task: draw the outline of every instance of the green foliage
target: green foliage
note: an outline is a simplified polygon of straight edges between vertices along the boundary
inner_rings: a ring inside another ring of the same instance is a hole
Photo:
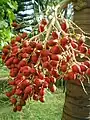
[[[12,22],[15,18],[14,11],[17,10],[17,2],[13,0],[0,0],[0,50],[1,50],[3,45],[7,43],[10,39],[12,35],[11,24]]]

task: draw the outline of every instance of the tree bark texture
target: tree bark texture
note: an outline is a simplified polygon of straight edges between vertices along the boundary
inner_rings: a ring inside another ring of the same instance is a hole
[[[62,120],[90,120],[90,82],[89,84],[86,80],[84,87],[85,85],[85,88],[88,94],[85,93],[81,85],[74,84],[76,83],[72,81],[68,81],[66,85],[66,91],[65,102],[63,111]],[[75,9],[74,19],[75,23],[85,31],[85,32],[90,33],[90,8],[88,7],[83,9],[79,11],[76,11]],[[87,42],[86,43],[90,45],[90,39],[85,41]],[[89,5],[90,7],[90,0],[87,1]]]

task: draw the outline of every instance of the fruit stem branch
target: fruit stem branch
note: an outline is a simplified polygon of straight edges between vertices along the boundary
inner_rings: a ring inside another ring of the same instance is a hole
[[[49,25],[46,35],[45,40],[46,42],[48,38],[53,25],[55,24],[55,19],[57,22],[56,18],[57,19],[58,8],[60,11],[67,6],[67,4],[71,2],[71,0],[62,0],[64,1],[60,2],[61,3],[57,5],[55,9],[55,14],[52,20],[51,21],[50,25]],[[57,23],[58,24],[57,27],[59,25],[58,29],[60,29],[61,31],[61,28],[59,24]],[[62,30],[63,33],[64,35],[64,32]]]

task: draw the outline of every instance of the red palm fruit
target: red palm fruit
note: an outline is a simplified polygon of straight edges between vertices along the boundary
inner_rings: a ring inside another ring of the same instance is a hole
[[[44,81],[43,86],[43,88],[47,88],[48,86],[48,82]]]
[[[68,63],[64,60],[62,60],[61,65],[66,65]]]
[[[56,45],[52,47],[50,51],[52,52],[50,53],[57,54],[61,54],[62,50],[61,49],[58,45]]]
[[[64,75],[63,79],[67,81],[68,79],[69,81],[69,79],[68,75]]]
[[[29,46],[29,41],[25,40],[23,41],[22,42],[22,46],[25,47]]]
[[[6,92],[6,96],[9,97],[13,96],[12,95],[11,92]]]
[[[21,36],[23,39],[27,37],[27,33],[25,32],[23,32]]]
[[[82,45],[79,47],[80,52],[82,53],[86,53],[87,51],[87,47],[86,47]]]
[[[31,58],[32,63],[36,64],[38,60],[38,56],[36,55],[32,55]]]
[[[41,103],[45,102],[45,98],[44,97],[41,97],[39,98],[40,102],[43,102]]]
[[[52,68],[49,62],[48,61],[43,63],[43,68],[47,68],[48,70],[52,70],[50,69]]]
[[[47,18],[46,20],[44,17],[41,21],[41,25],[42,23],[44,26],[48,24]]]
[[[56,78],[55,78],[51,76],[52,77],[49,77],[51,83],[56,83]]]
[[[40,52],[42,57],[45,57],[49,55],[49,50],[41,50]]]
[[[58,39],[59,37],[59,32],[57,31],[53,31],[52,34],[53,39]]]
[[[46,77],[44,78],[47,83],[50,83],[50,78]]]
[[[39,72],[38,77],[39,79],[43,80],[44,79],[44,75],[40,73]]]
[[[68,41],[68,38],[64,37],[60,40],[60,42],[63,48],[64,47],[68,44],[69,39]]]
[[[3,61],[4,61],[6,57],[5,53],[4,55],[3,53],[1,57]]]
[[[15,77],[18,73],[18,69],[16,68],[12,68],[10,71],[10,75],[11,77]]]
[[[22,106],[21,105],[17,105],[17,107],[16,105],[17,111],[21,111],[22,110]]]
[[[40,24],[39,27],[39,32],[43,32],[44,30],[44,26]]]
[[[8,54],[9,52],[9,50],[5,48],[4,47],[2,51],[4,54]]]
[[[65,65],[61,65],[61,70],[62,72],[66,72],[67,68],[67,67],[66,63]]]
[[[31,74],[36,74],[36,69],[35,68],[31,68],[30,71]]]
[[[71,40],[71,44],[74,49],[77,49],[78,48],[78,44],[76,42],[72,41]]]
[[[37,94],[34,94],[33,96],[33,100],[38,101],[39,97]]]
[[[25,87],[30,85],[30,83],[28,79],[27,79],[23,81],[23,84]]]
[[[20,68],[20,72],[24,72],[24,70],[26,70],[30,71],[31,68],[27,65],[28,66],[24,66]]]
[[[2,49],[6,48],[4,49],[10,49],[10,45],[6,45],[2,47],[4,48]]]
[[[12,39],[11,42],[12,45],[16,43],[16,40],[14,39]]]
[[[57,44],[57,40],[56,40],[50,39],[52,40],[47,41],[47,43],[49,46],[53,46]]]
[[[88,67],[90,67],[90,61],[85,61],[84,64],[85,65]]]
[[[44,96],[45,94],[45,89],[43,88],[41,88],[39,92],[40,97],[41,96]]]
[[[29,54],[33,52],[33,48],[30,47],[32,46],[28,46],[25,48],[25,52]]]
[[[85,42],[85,39],[80,37],[80,38],[78,42],[79,47],[81,45]]]
[[[14,95],[15,91],[16,91],[16,87],[11,90],[11,94]]]
[[[34,84],[39,87],[42,86],[42,81],[40,79],[36,78],[35,80],[34,78]]]
[[[49,87],[49,88],[51,92],[55,92],[56,91],[56,87],[53,83],[53,85]]]
[[[23,73],[24,76],[29,77],[30,75],[30,70],[24,70]]]
[[[63,31],[67,32],[67,26],[65,21],[61,23],[61,27]]]
[[[76,78],[76,74],[75,73],[71,71],[72,72],[68,72],[67,77],[68,75],[68,80],[75,80]]]
[[[57,67],[58,62],[54,60],[52,60],[51,59],[50,64],[52,67]]]
[[[36,42],[34,41],[30,41],[30,45],[33,49],[34,48],[36,47]]]
[[[19,59],[18,58],[14,58],[13,60],[13,64],[18,64],[19,63]]]
[[[22,99],[23,100],[27,100],[28,98],[28,94],[24,94],[24,95]]]
[[[61,60],[60,59],[59,56],[55,54],[51,54],[51,59],[57,61]]]
[[[17,27],[18,25],[18,23],[14,22],[13,21],[11,25],[13,26],[11,27]]]
[[[81,72],[85,72],[86,71],[88,67],[86,65],[82,64],[81,63],[80,68]]]
[[[27,53],[23,53],[22,56],[22,58],[28,58],[29,56],[29,54]]]
[[[53,77],[58,78],[59,76],[59,75],[56,69],[52,69],[50,72],[50,73]]]
[[[15,85],[15,81],[13,80],[7,82],[9,83],[7,84],[11,85]]]
[[[16,40],[17,42],[21,42],[21,36],[17,35],[19,36],[16,36]]]
[[[69,55],[68,55],[66,57],[68,63],[71,58]]]
[[[43,49],[43,45],[41,43],[37,43],[36,46],[37,51],[38,50],[42,50]]]
[[[49,56],[44,56],[46,57],[42,57],[42,62],[46,62],[46,61],[50,60]]]
[[[5,63],[6,66],[10,66],[12,64],[14,57],[10,57]]]
[[[36,55],[39,57],[40,55],[40,50],[35,50]]]
[[[12,97],[10,100],[12,104],[16,104],[17,100],[15,97]]]
[[[88,68],[86,72],[87,75],[90,76],[90,68]]]
[[[26,104],[25,100],[21,99],[20,101],[20,105],[23,106]]]
[[[90,47],[87,52],[88,55],[90,55]]]
[[[16,89],[15,94],[20,96],[22,94],[22,90],[20,89]]]
[[[31,94],[32,90],[32,87],[31,86],[27,86],[24,91],[25,94]]]
[[[19,69],[20,68],[27,65],[27,61],[23,59],[23,60],[20,61],[18,65]]]
[[[80,66],[76,64],[75,63],[72,67],[72,71],[76,73],[80,73],[81,71]]]

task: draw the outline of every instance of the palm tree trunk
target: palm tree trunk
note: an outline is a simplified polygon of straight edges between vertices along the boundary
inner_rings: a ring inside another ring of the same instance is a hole
[[[65,102],[63,111],[62,120],[90,120],[90,83],[86,82],[85,84],[85,88],[88,94],[85,93],[81,85],[77,85],[75,82],[71,81],[69,81],[68,83],[67,81],[66,89]],[[90,8],[86,8],[80,11],[75,11],[74,18],[75,23],[85,31],[85,32],[90,33]],[[86,43],[90,45],[90,40],[87,40]],[[90,7],[90,0],[88,0],[89,4]]]

